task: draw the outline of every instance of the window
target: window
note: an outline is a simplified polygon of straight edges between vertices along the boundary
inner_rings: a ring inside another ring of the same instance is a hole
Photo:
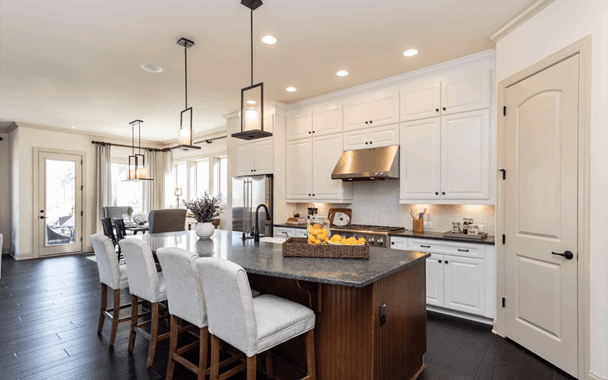
[[[143,212],[143,182],[122,182],[127,178],[127,173],[128,164],[115,162],[111,162],[112,199],[112,206],[131,206],[134,212]]]
[[[223,204],[227,203],[227,156],[219,157],[215,158],[214,171],[214,196],[218,198]]]
[[[196,165],[196,196],[200,197],[204,196],[205,192],[209,193],[209,159],[204,159],[206,160],[197,161],[195,167]]]
[[[188,186],[187,163],[183,162],[175,165],[176,188],[182,188],[182,196],[187,199]]]
[[[227,156],[216,156],[218,157],[198,158],[186,161],[175,162],[173,166],[173,175],[175,188],[182,188],[182,195],[179,200],[186,199],[190,200],[204,196],[206,191],[211,196],[218,198],[222,204],[227,204],[227,189],[228,185],[227,160]],[[171,194],[174,200],[172,205],[175,205],[175,198],[172,194],[174,189],[170,188]]]

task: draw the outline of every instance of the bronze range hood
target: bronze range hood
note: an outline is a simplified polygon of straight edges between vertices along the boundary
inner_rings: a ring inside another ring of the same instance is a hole
[[[386,146],[388,147],[369,148],[358,150],[344,151],[334,169],[331,176],[332,180],[355,181],[368,181],[392,179],[399,179],[399,145]]]

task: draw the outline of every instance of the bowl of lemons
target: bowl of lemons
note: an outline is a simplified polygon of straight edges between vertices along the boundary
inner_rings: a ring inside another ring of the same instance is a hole
[[[308,232],[309,234],[308,239],[308,243],[314,245],[326,244],[329,240],[329,228],[324,227],[322,224],[312,224],[308,226]]]
[[[366,241],[365,238],[361,238],[357,239],[353,237],[347,238],[345,238],[339,235],[335,234],[336,235],[333,235],[329,241],[329,244],[334,245],[347,245],[358,246],[365,245]]]

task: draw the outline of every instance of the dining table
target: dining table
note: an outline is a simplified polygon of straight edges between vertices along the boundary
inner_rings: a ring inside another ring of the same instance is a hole
[[[129,231],[133,232],[134,235],[137,235],[138,232],[142,232],[142,234],[144,234],[149,231],[149,225],[147,224],[141,225],[133,223],[125,223],[125,229]]]

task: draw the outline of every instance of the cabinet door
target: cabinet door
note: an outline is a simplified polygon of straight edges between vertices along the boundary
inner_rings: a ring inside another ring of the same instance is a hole
[[[287,141],[298,139],[311,137],[312,133],[312,112],[308,111],[294,116],[287,119],[286,133],[286,137]]]
[[[485,261],[480,259],[465,258],[445,255],[444,258],[444,306],[448,308],[474,314],[482,315],[486,315],[486,306],[485,308],[486,296]]]
[[[308,230],[306,229],[294,228],[295,233],[295,237],[304,237],[308,238]]]
[[[366,130],[358,130],[356,131],[346,132],[343,134],[344,144],[344,151],[351,150],[356,150],[360,149],[369,148],[368,131]]]
[[[313,136],[319,136],[342,132],[342,105],[338,104],[313,110]]]
[[[286,164],[286,201],[310,201],[312,197],[312,138],[305,139],[292,141],[286,143],[286,153],[287,157]]]
[[[405,121],[416,120],[440,116],[440,108],[441,104],[440,91],[441,86],[439,82],[429,84],[408,86],[400,91],[400,111],[401,121]]]
[[[321,200],[342,199],[342,190],[343,182],[340,180],[332,180],[331,175],[343,151],[343,147],[342,134],[331,135],[318,137],[313,138],[313,156],[312,160],[313,166],[313,199],[316,201]]]
[[[426,259],[426,298],[427,304],[438,306],[444,306],[444,255],[432,254],[429,258]]]
[[[376,126],[399,123],[399,91],[394,91],[392,92],[386,92],[375,94],[370,101],[370,126]]]
[[[355,130],[359,129],[364,128],[369,125],[370,115],[370,107],[368,98],[358,98],[350,101],[344,104],[343,108],[344,116],[344,130]]]
[[[486,108],[490,108],[490,70],[449,79],[441,82],[442,108],[442,115],[457,113]]]
[[[253,174],[254,166],[254,143],[247,143],[245,144],[237,145],[237,176],[245,176]]]
[[[367,130],[367,138],[369,141],[369,147],[379,147],[386,146],[395,145],[399,144],[399,124],[395,124],[386,126],[378,127]]]
[[[411,122],[401,124],[400,139],[401,143],[400,152],[400,200],[431,200],[440,199],[440,126],[441,122],[440,118],[429,119]]]
[[[274,161],[273,148],[273,137],[257,141],[254,144],[254,151],[255,161],[254,174],[272,174],[274,166],[273,165]]]
[[[489,110],[475,111],[442,117],[441,126],[441,200],[490,200],[490,163],[493,158],[490,155],[490,114]]]
[[[269,111],[267,114],[265,111],[264,118],[264,131],[268,131],[269,132],[274,133],[274,111]]]

